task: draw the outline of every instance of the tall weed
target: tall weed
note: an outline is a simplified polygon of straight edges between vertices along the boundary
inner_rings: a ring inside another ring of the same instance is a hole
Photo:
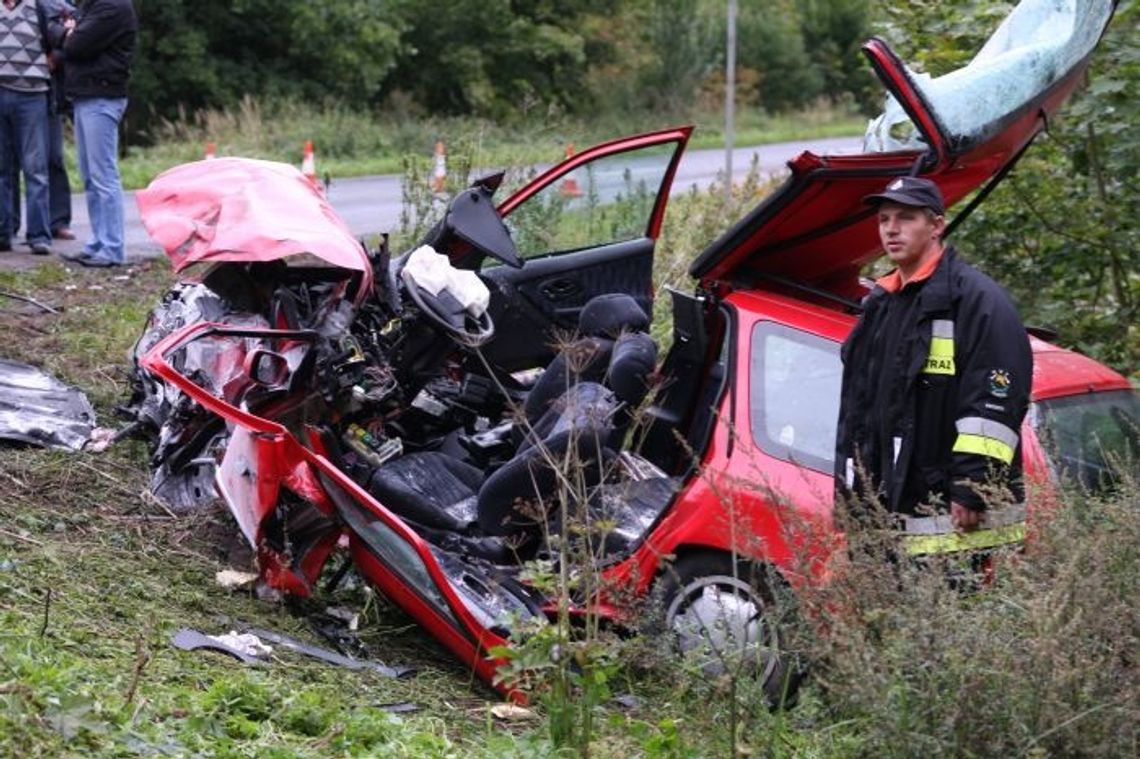
[[[1112,499],[1070,493],[1056,512],[1036,514],[1033,533],[1024,550],[995,553],[996,578],[987,588],[967,590],[947,578],[966,576],[974,569],[965,558],[949,557],[920,563],[896,561],[881,547],[854,551],[834,583],[803,595],[814,617],[801,642],[810,653],[821,698],[834,720],[852,720],[869,755],[888,757],[931,756],[1135,756],[1140,738],[1140,611],[1134,595],[1140,575],[1140,520],[1136,519],[1140,493],[1135,480]]]

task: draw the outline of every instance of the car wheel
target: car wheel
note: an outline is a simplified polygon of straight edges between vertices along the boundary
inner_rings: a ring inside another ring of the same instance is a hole
[[[790,705],[803,675],[794,657],[781,649],[781,626],[771,582],[763,569],[752,563],[717,552],[703,552],[684,556],[665,570],[659,584],[665,631],[672,636],[676,649],[686,661],[697,666],[707,676],[716,678],[724,674],[753,676],[760,681],[768,706],[774,708]]]

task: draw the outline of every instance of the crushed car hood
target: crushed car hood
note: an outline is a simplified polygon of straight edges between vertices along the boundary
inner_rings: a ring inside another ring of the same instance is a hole
[[[164,172],[136,196],[144,227],[169,255],[177,272],[197,262],[265,262],[308,253],[338,267],[369,273],[369,262],[364,248],[314,184],[293,167],[286,164],[242,158],[220,158],[181,165]]]
[[[872,210],[861,201],[864,196],[881,190],[892,177],[911,174],[928,178],[939,184],[949,207],[989,181],[998,181],[1075,89],[1116,7],[1116,0],[1022,0],[968,66],[936,78],[914,73],[879,39],[870,40],[863,49],[889,94],[883,113],[869,125],[862,154],[822,156],[806,152],[790,162],[791,177],[756,208],[712,244],[693,263],[689,272],[696,278],[748,286],[757,278],[808,284],[845,295],[858,295],[858,272],[862,266],[882,254]]]

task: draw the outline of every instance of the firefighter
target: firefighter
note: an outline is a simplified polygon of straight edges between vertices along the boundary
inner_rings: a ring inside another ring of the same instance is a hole
[[[864,301],[862,316],[842,348],[843,382],[837,439],[836,473],[838,493],[845,498],[877,498],[907,535],[907,554],[923,554],[990,546],[1019,539],[1023,533],[1020,430],[1028,405],[1033,361],[1027,334],[1007,293],[991,279],[967,264],[941,239],[946,225],[943,199],[937,184],[923,178],[899,177],[863,201],[876,208],[881,243],[896,268],[878,281]]]

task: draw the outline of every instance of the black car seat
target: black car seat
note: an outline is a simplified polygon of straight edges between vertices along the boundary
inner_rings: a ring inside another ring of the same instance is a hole
[[[508,535],[523,532],[539,532],[552,516],[552,508],[561,498],[586,499],[585,489],[593,487],[604,477],[609,464],[615,455],[608,446],[614,433],[613,418],[620,404],[609,389],[598,383],[580,381],[564,393],[531,428],[514,456],[489,476],[478,492],[477,503],[478,524],[483,533],[490,535]]]
[[[656,346],[646,333],[627,333],[614,341],[610,363],[604,373],[614,385],[612,390],[598,383],[579,381],[548,406],[547,410],[529,429],[512,457],[484,481],[482,471],[439,451],[408,454],[372,471],[365,487],[386,506],[414,524],[427,528],[457,532],[467,532],[476,522],[484,534],[501,535],[537,529],[560,494],[568,492],[564,473],[571,470],[580,475],[570,489],[593,486],[602,479],[619,446],[633,412],[646,394],[656,358]]]
[[[458,532],[466,531],[476,521],[476,497],[484,478],[482,471],[453,457],[436,452],[420,452],[403,456],[374,469],[366,485],[370,493],[393,512],[419,526]]]
[[[583,336],[559,353],[532,389],[524,407],[525,422],[518,426],[514,455],[485,480],[482,470],[441,452],[422,452],[406,455],[372,471],[365,487],[387,507],[414,524],[434,530],[466,532],[476,523],[485,535],[502,535],[537,529],[551,503],[567,489],[563,473],[572,469],[582,475],[576,484],[590,487],[598,483],[623,438],[632,414],[645,396],[656,361],[657,347],[648,333],[649,320],[633,298],[623,294],[606,294],[590,300],[581,312],[579,327]],[[582,467],[566,466],[577,461]]]
[[[600,464],[613,457],[606,447],[613,433],[612,419],[619,404],[612,392],[598,383],[578,383],[552,405],[533,427],[513,457],[485,480],[482,471],[441,452],[419,452],[406,455],[372,471],[365,485],[371,494],[389,509],[417,526],[456,532],[468,532],[476,522],[489,536],[516,533],[519,527],[537,528],[544,514],[528,510],[527,503],[537,508],[554,500],[563,489],[559,480],[567,462],[583,462],[586,484],[596,483],[601,470]]]
[[[660,372],[663,379],[646,414],[646,424],[637,434],[641,441],[635,446],[643,456],[669,474],[679,474],[693,465],[689,452],[702,452],[712,433],[716,418],[714,409],[728,379],[728,355],[723,349],[726,331],[724,315],[702,298],[669,289],[673,307],[673,341]],[[678,435],[686,444],[678,445]]]
[[[621,448],[628,429],[653,383],[658,352],[656,342],[646,332],[628,332],[615,339],[604,383],[612,390],[620,405],[614,416],[610,447],[616,450]]]
[[[609,293],[594,297],[584,305],[579,315],[578,338],[564,346],[550,363],[528,394],[523,407],[523,413],[526,423],[533,425],[543,416],[552,403],[579,381],[602,382],[608,369],[615,340],[627,332],[646,332],[649,327],[649,319],[633,297],[620,293]]]

